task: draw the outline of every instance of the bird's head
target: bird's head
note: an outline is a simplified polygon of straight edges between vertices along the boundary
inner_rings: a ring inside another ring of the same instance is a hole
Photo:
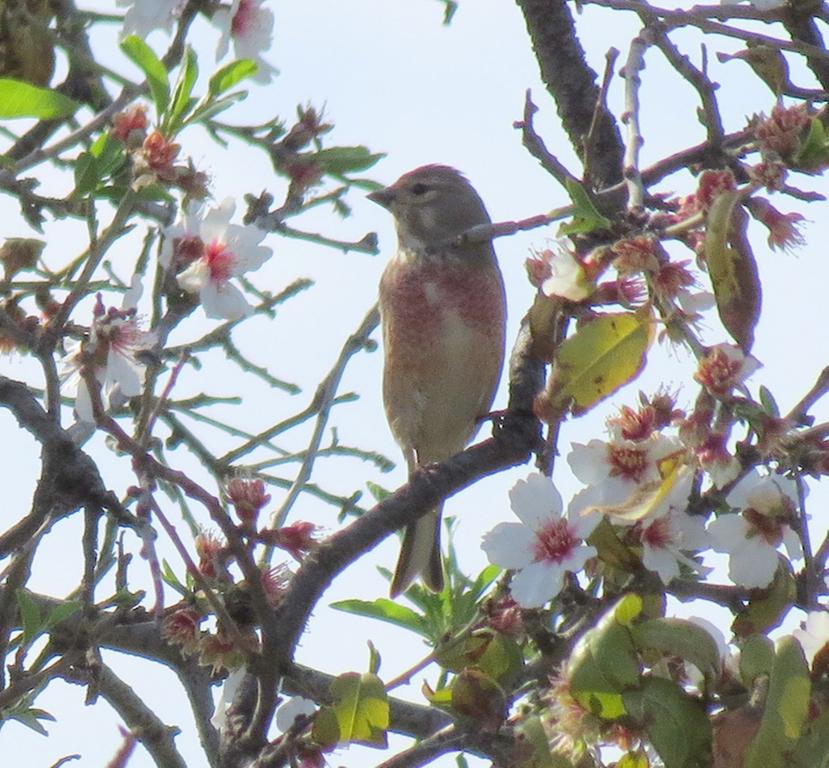
[[[473,227],[489,223],[490,218],[479,195],[463,175],[455,169],[442,165],[426,165],[407,173],[390,186],[369,194],[368,198],[389,210],[394,215],[401,247],[416,249],[433,247],[450,241]]]

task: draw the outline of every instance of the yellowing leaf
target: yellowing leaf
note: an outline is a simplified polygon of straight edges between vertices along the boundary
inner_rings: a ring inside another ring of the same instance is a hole
[[[619,522],[634,523],[647,517],[655,516],[658,509],[666,503],[672,493],[688,480],[693,471],[681,461],[683,453],[679,452],[660,462],[659,470],[662,475],[660,479],[638,485],[626,500],[616,505],[599,505],[587,508],[585,512],[598,512]],[[681,504],[683,499],[673,500],[676,504]]]
[[[714,292],[719,316],[726,329],[743,350],[748,352],[752,346],[754,330],[760,315],[761,301],[761,287],[756,265],[745,231],[745,214],[735,209],[740,194],[735,191],[725,191],[716,197],[708,213],[704,246],[706,261]]]
[[[575,415],[583,413],[635,378],[644,366],[646,353],[653,336],[653,323],[649,313],[609,313],[601,315],[584,326],[559,346],[548,386],[549,399],[554,406],[563,409],[569,405]]]
[[[626,712],[622,694],[625,690],[638,684],[640,680],[641,666],[628,625],[638,614],[642,606],[641,598],[632,594],[624,597],[602,617],[593,629],[585,633],[576,644],[567,665],[571,695],[584,707],[600,718],[610,720],[623,716]]]
[[[315,719],[312,734],[314,741],[322,747],[355,742],[376,746],[386,747],[386,730],[389,725],[389,706],[387,693],[380,678],[373,674],[346,673],[338,677],[332,682],[329,692],[332,703],[321,708]]]
[[[811,684],[807,664],[800,643],[789,635],[778,641],[769,681],[768,693],[759,730],[746,754],[745,768],[786,768],[789,764],[789,755],[800,736],[808,714]]]

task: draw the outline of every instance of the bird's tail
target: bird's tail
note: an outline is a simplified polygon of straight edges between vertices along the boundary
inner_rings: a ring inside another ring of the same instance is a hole
[[[417,577],[421,576],[424,583],[431,590],[437,592],[443,589],[444,581],[440,542],[440,532],[442,505],[441,505],[423,516],[417,521],[406,528],[400,553],[390,590],[391,598],[395,597],[407,589]]]

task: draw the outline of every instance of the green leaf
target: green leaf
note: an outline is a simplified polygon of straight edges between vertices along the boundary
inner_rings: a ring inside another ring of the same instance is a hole
[[[808,667],[800,643],[791,636],[785,636],[778,641],[769,681],[769,687],[760,727],[745,756],[744,768],[787,768],[789,764],[788,755],[800,738],[808,713],[811,687]]]
[[[1,720],[0,718],[0,726],[3,719],[15,720],[34,731],[43,736],[48,736],[48,731],[39,721],[44,720],[56,722],[56,718],[47,711],[37,708],[32,708],[27,706],[5,711]]]
[[[754,685],[755,679],[762,675],[769,675],[772,669],[775,655],[773,641],[763,634],[755,634],[747,638],[740,648],[739,669],[741,681],[750,690]]]
[[[498,566],[490,564],[483,569],[476,578],[472,585],[470,586],[468,594],[477,602],[480,598],[501,574],[504,571]]]
[[[829,712],[825,712],[809,724],[808,732],[799,741],[795,751],[790,757],[789,768],[827,768],[829,764]]]
[[[393,492],[383,487],[376,483],[367,480],[366,485],[369,492],[375,500],[376,502],[380,503],[393,494]]]
[[[25,590],[18,590],[16,596],[21,619],[23,634],[23,644],[27,645],[44,631],[43,625],[43,621],[40,609],[37,604]]]
[[[607,611],[594,628],[585,633],[576,644],[568,663],[568,675],[571,694],[581,705],[601,718],[611,720],[620,717],[626,713],[622,692],[639,684],[641,666],[630,631],[626,625],[634,617],[636,605],[624,598],[615,606]],[[620,613],[617,619],[617,608]]]
[[[115,139],[108,131],[97,138],[89,148],[89,153],[97,160],[100,177],[105,178],[112,175],[123,166],[126,158],[126,154],[122,143]]]
[[[606,564],[625,571],[631,571],[640,567],[640,559],[622,542],[613,526],[607,518],[602,516],[601,520],[587,540],[589,544],[596,548],[599,559]]]
[[[479,669],[467,668],[460,672],[453,682],[451,704],[455,712],[470,718],[477,727],[488,733],[495,733],[503,723],[507,715],[506,694],[497,682]]]
[[[564,184],[575,208],[572,223],[564,224],[559,228],[560,235],[582,234],[602,229],[609,229],[612,223],[599,212],[585,188],[571,179],[567,179]]]
[[[75,187],[72,194],[76,197],[83,197],[96,189],[99,181],[98,164],[97,160],[90,152],[83,152],[79,156],[75,163],[74,170]]]
[[[792,164],[798,169],[808,173],[816,173],[829,163],[829,135],[821,120],[816,117],[811,119],[808,132],[800,147],[792,160]]]
[[[582,414],[632,380],[640,373],[646,361],[646,353],[653,336],[653,320],[647,313],[607,313],[599,316],[582,326],[559,346],[549,384],[549,394],[553,407],[564,409],[569,404],[574,415]]]
[[[132,35],[121,41],[121,48],[127,57],[141,69],[145,76],[156,106],[158,121],[162,123],[162,118],[165,113],[170,100],[170,88],[167,70],[164,65],[149,46],[139,37]]]
[[[335,147],[321,150],[311,157],[320,164],[326,173],[336,176],[341,176],[347,173],[363,171],[373,166],[381,159],[386,156],[385,153],[371,153],[365,146],[355,146],[351,147]]]
[[[193,88],[198,77],[198,67],[196,55],[188,45],[185,53],[184,60],[179,70],[178,77],[173,92],[170,108],[164,123],[163,132],[166,137],[174,137],[184,121],[184,115],[192,102],[191,97]]]
[[[369,657],[369,671],[371,674],[378,675],[382,660],[379,652],[373,643],[369,639],[368,643],[370,656]]]
[[[208,95],[211,101],[216,97],[221,95],[240,82],[256,74],[259,68],[255,61],[248,59],[241,59],[232,62],[221,68],[211,76],[208,86]]]
[[[337,677],[330,686],[329,696],[332,703],[321,708],[315,717],[312,733],[313,740],[323,748],[332,747],[337,744],[357,743],[382,747],[387,746],[386,731],[389,725],[389,708],[388,697],[382,681],[374,674],[346,673]]]
[[[180,582],[180,581],[173,571],[168,561],[165,558],[162,562],[161,575],[163,581],[177,592],[183,596],[188,596],[189,591],[185,585]]]
[[[715,640],[706,630],[691,621],[675,618],[657,618],[638,624],[632,628],[634,641],[640,650],[649,649],[667,655],[680,657],[694,664],[708,681],[712,681],[720,676],[721,664],[719,649]]]
[[[422,685],[422,692],[425,698],[433,705],[447,710],[450,708],[452,699],[452,686],[444,686],[433,691],[425,681]]]
[[[765,412],[774,418],[778,418],[780,414],[779,408],[771,392],[762,384],[759,388],[759,400]]]
[[[126,161],[126,154],[120,141],[115,139],[107,132],[98,137],[87,152],[81,154],[75,164],[74,172],[75,186],[73,193],[74,197],[82,197],[94,192],[104,192],[101,186],[104,180],[115,175],[123,166]],[[123,188],[121,196],[127,189]]]
[[[615,768],[649,768],[650,764],[646,755],[641,752],[627,752],[615,763]]]
[[[29,83],[8,78],[0,78],[0,119],[24,118],[47,119],[53,119],[70,116],[82,106],[77,102],[59,92],[46,88],[36,86]]]
[[[458,8],[458,3],[454,0],[439,0],[445,4],[443,24],[448,26],[451,23],[452,19]]]
[[[538,715],[529,713],[518,719],[515,726],[516,743],[522,743],[526,748],[526,752],[522,752],[520,759],[513,764],[514,768],[573,768],[573,764],[560,752],[556,750],[551,750],[550,740]]]
[[[720,318],[726,329],[746,353],[752,346],[755,327],[759,319],[761,307],[761,286],[755,260],[745,233],[747,215],[738,216],[735,207],[739,199],[738,191],[724,191],[715,198],[707,215],[704,245],[706,260]]]
[[[640,690],[626,692],[623,696],[625,706],[629,714],[638,725],[644,729],[650,741],[664,763],[665,768],[708,768],[711,764],[712,727],[703,707],[697,700],[691,698],[675,683],[663,678],[647,678]]]
[[[338,610],[357,615],[381,620],[396,625],[428,638],[428,627],[424,618],[413,610],[386,598],[379,598],[373,601],[368,601],[356,599],[349,599],[332,603],[330,607]]]
[[[456,673],[473,666],[479,669],[495,680],[499,681],[518,672],[523,666],[523,653],[514,639],[490,629],[482,629],[454,640],[438,644],[435,654],[436,660],[444,668]]]
[[[631,629],[634,621],[641,615],[643,607],[643,601],[640,595],[631,593],[625,595],[618,601],[613,609],[613,614],[615,621]]]
[[[82,608],[82,601],[66,601],[57,605],[48,613],[44,622],[44,630],[48,631],[77,612]]]
[[[239,91],[227,95],[214,101],[209,101],[196,107],[192,114],[187,119],[186,123],[205,123],[230,107],[234,104],[242,101],[248,97],[247,91]],[[226,141],[222,140],[208,122],[208,129],[214,134],[214,138],[224,146],[228,146]]]

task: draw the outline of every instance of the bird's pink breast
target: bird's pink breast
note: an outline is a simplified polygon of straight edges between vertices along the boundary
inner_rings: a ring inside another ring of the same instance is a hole
[[[428,345],[440,331],[446,315],[458,317],[477,332],[498,339],[503,335],[504,313],[503,287],[495,264],[470,265],[459,262],[451,263],[395,260],[389,264],[383,279],[382,308],[387,322],[391,322],[392,343]]]

